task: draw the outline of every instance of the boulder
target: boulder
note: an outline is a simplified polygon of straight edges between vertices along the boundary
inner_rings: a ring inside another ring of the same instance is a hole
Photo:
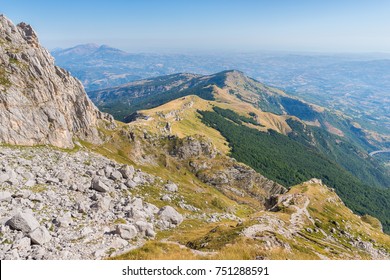
[[[160,228],[164,229],[176,227],[178,225],[183,222],[183,216],[174,209],[173,207],[169,206],[165,206],[160,209],[158,213],[157,213],[160,219],[159,226],[160,224]]]
[[[143,207],[143,202],[141,198],[137,197],[138,198],[134,198],[130,203],[131,206],[136,209],[142,209]]]
[[[43,226],[41,226],[29,233],[29,237],[31,238],[31,241],[33,244],[42,245],[50,241],[51,240],[51,236],[47,229]]]
[[[106,165],[104,169],[105,175],[108,179],[109,178],[114,170],[114,169],[111,165],[107,165],[107,167]]]
[[[110,189],[106,184],[101,181],[100,177],[96,176],[94,176],[92,180],[91,185],[92,189],[93,189],[99,192],[108,192]]]
[[[121,180],[123,178],[121,172],[115,170],[115,171],[112,172],[110,176],[111,179],[115,181]]]
[[[133,166],[125,165],[123,165],[119,170],[120,173],[122,174],[123,178],[127,179],[131,179],[134,176],[135,170]]]
[[[156,206],[152,204],[148,203],[144,203],[144,207],[143,210],[147,215],[152,216],[155,214],[157,214],[159,212],[159,208]]]
[[[122,238],[126,240],[129,240],[137,236],[137,232],[138,233],[136,228],[134,225],[120,224],[118,225],[117,225],[115,233],[116,232]]]
[[[128,217],[136,221],[142,220],[143,221],[147,220],[150,217],[143,209],[131,207],[129,212],[128,213]]]
[[[142,236],[153,237],[156,235],[156,234],[153,229],[153,225],[145,221],[137,221],[135,224],[139,232]]]
[[[27,213],[18,212],[17,214],[13,216],[10,220],[7,221],[7,225],[9,225],[12,229],[19,230],[25,233],[29,233],[41,225],[39,223],[31,214]]]
[[[110,209],[110,205],[112,200],[110,197],[106,196],[101,198],[100,197],[97,202],[91,205],[91,208],[97,211],[101,210],[102,211],[108,211]]]

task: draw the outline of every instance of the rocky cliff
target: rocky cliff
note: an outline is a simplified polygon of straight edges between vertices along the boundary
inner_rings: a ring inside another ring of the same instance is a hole
[[[46,49],[41,46],[36,34],[30,25],[21,23],[16,26],[4,16],[0,14],[0,143],[5,143],[19,145],[31,145],[48,144],[64,148],[73,147],[73,138],[79,138],[93,142],[100,142],[97,128],[99,121],[105,120],[112,123],[112,118],[108,115],[99,112],[87,96],[81,83],[71,76],[69,72],[54,65],[54,60]]]

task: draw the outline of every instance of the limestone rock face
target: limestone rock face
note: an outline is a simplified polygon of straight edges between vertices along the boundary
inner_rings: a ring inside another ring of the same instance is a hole
[[[92,142],[97,143],[101,142],[96,127],[100,121],[105,120],[113,124],[113,120],[111,116],[102,113],[95,107],[86,94],[82,84],[65,70],[54,65],[54,60],[47,50],[40,45],[36,33],[29,24],[21,23],[16,26],[4,16],[0,14],[0,143],[4,143],[20,145],[29,145],[48,144],[65,148],[73,147],[72,137],[77,137]]]

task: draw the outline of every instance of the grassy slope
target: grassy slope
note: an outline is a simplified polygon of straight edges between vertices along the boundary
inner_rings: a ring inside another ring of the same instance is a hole
[[[310,202],[307,209],[310,216],[318,222],[314,224],[307,220],[302,223],[301,228],[294,237],[290,238],[281,234],[269,232],[263,232],[256,239],[244,237],[241,233],[244,229],[257,224],[264,217],[269,220],[275,220],[282,224],[278,230],[289,230],[291,226],[291,218],[295,211],[294,204],[276,212],[256,212],[244,219],[242,223],[227,221],[212,223],[197,222],[192,220],[187,220],[176,229],[169,232],[159,233],[156,240],[149,241],[142,247],[122,255],[113,259],[129,259],[133,260],[142,259],[257,259],[317,259],[321,258],[340,259],[368,259],[372,257],[348,243],[353,239],[358,238],[363,241],[376,240],[376,246],[385,250],[390,251],[390,236],[383,234],[375,226],[375,219],[369,218],[362,218],[352,213],[331,190],[324,186],[317,184],[309,184],[305,183],[293,187],[287,194],[301,198],[308,198]],[[263,234],[267,239],[267,235],[281,243],[288,244],[288,249],[277,247],[267,248],[264,241],[262,241]]]
[[[265,176],[282,184],[289,186],[305,181],[311,178],[320,178],[327,184],[332,187],[336,188],[338,193],[350,208],[360,214],[369,214],[378,217],[384,225],[385,230],[390,231],[390,191],[367,186],[336,163],[320,153],[313,148],[311,149],[304,145],[276,132],[272,131],[265,133],[242,125],[238,125],[232,122],[215,112],[206,111],[202,113],[204,123],[218,130],[228,141],[232,149],[231,156],[242,162],[247,164]]]

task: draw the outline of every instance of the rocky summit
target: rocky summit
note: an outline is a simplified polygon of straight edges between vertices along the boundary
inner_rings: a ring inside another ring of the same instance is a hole
[[[112,120],[110,116],[99,111],[88,98],[80,82],[71,76],[69,72],[54,65],[54,60],[47,50],[40,45],[36,33],[29,24],[21,23],[16,26],[4,16],[0,14],[0,142],[21,145],[50,144],[59,147],[73,147],[73,138],[79,138],[88,140],[92,142],[99,142],[100,140],[96,127],[100,121],[106,121],[112,124]]]

